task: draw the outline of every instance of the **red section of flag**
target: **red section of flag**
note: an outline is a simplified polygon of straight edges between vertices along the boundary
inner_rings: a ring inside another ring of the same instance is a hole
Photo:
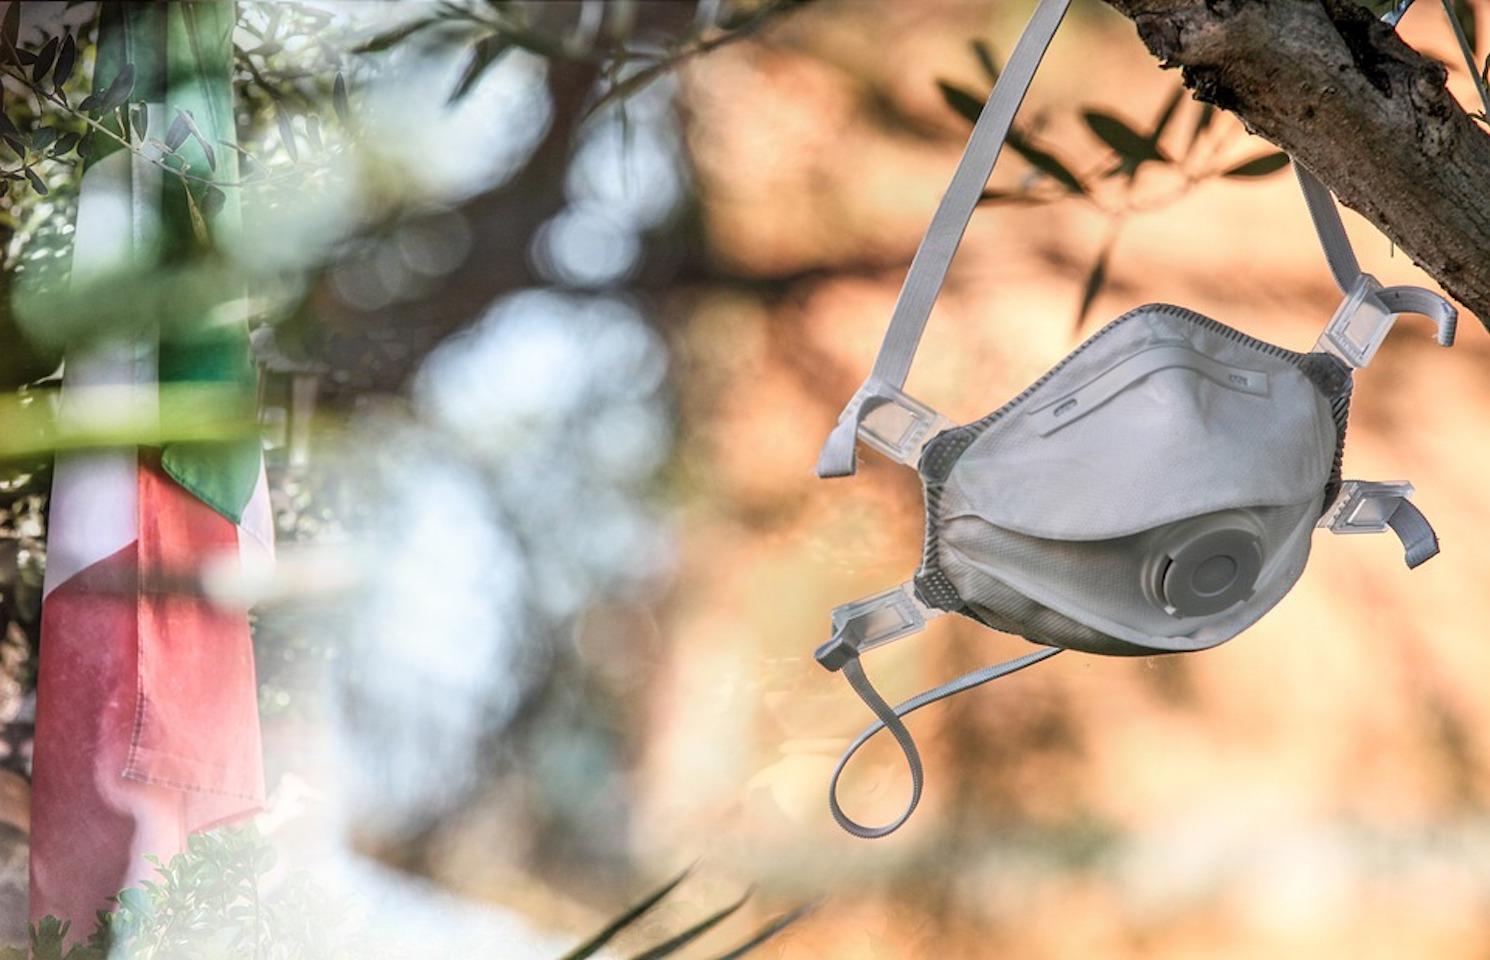
[[[255,672],[249,625],[245,613],[220,609],[199,596],[160,590],[144,590],[139,601],[139,693],[130,759],[124,774],[130,778],[185,790],[188,830],[201,830],[261,809],[264,790]],[[167,579],[200,571],[205,563],[239,563],[239,528],[177,484],[154,462],[141,464],[138,502],[140,570],[163,572]]]
[[[36,919],[50,914],[72,922],[75,937],[88,934],[96,910],[109,908],[108,897],[153,872],[143,856],[150,853],[166,859],[183,848],[188,833],[253,813],[263,805],[262,766],[251,643],[246,615],[218,610],[199,596],[169,590],[211,558],[238,555],[237,528],[171,481],[152,463],[141,463],[138,488],[139,539],[136,543],[93,565],[54,589],[44,601],[33,780],[30,914]]]

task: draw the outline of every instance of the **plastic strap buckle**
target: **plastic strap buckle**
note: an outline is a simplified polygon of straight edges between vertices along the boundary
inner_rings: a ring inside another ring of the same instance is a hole
[[[927,621],[944,612],[926,605],[916,595],[913,582],[908,581],[883,592],[835,607],[831,613],[832,637],[815,651],[815,659],[828,671],[839,671],[846,662],[869,650],[923,630]]]
[[[1371,275],[1363,273],[1358,276],[1317,342],[1314,349],[1335,356],[1353,370],[1367,366],[1391,329],[1397,313],[1408,312],[1421,313],[1433,319],[1437,326],[1437,340],[1440,345],[1450,346],[1454,343],[1457,309],[1443,297],[1420,287],[1400,286],[1385,288]]]
[[[952,421],[891,385],[871,379],[861,391],[858,400],[862,408],[858,416],[857,437],[893,461],[915,467],[925,445],[938,433],[955,425]]]
[[[922,449],[936,434],[957,425],[926,405],[910,397],[897,387],[871,376],[858,390],[842,412],[820,455],[817,471],[821,477],[847,476],[855,472],[854,443],[859,439],[895,462],[915,467],[918,462]]]
[[[1409,499],[1414,492],[1414,486],[1408,482],[1375,482],[1348,480],[1343,482],[1341,491],[1332,505],[1316,525],[1337,534],[1366,534],[1385,532],[1389,527],[1388,521],[1400,502]]]
[[[1362,534],[1383,532],[1389,529],[1397,535],[1403,546],[1405,563],[1413,569],[1440,551],[1437,537],[1427,519],[1409,500],[1415,488],[1408,482],[1374,482],[1347,480],[1342,485],[1341,493],[1316,525],[1338,534]]]

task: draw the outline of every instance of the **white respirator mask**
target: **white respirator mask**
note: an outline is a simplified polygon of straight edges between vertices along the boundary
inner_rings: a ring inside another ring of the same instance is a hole
[[[1436,321],[1439,344],[1452,345],[1457,313],[1445,298],[1419,287],[1384,287],[1359,268],[1328,190],[1300,166],[1294,165],[1328,262],[1345,298],[1311,352],[1300,353],[1259,340],[1180,306],[1142,305],[1106,325],[1018,396],[983,419],[959,427],[901,391],[927,318],[1017,110],[1070,0],[1042,0],[977,121],[964,156],[915,256],[871,374],[843,411],[818,460],[819,477],[842,477],[854,473],[856,440],[919,472],[925,489],[926,535],[921,567],[907,583],[832,611],[832,637],[815,654],[825,668],[842,672],[878,719],[849,746],[832,777],[829,809],[842,828],[859,837],[884,837],[905,822],[919,801],[923,781],[919,753],[901,718],[916,709],[1070,649],[1104,655],[1141,655],[1205,650],[1236,636],[1277,604],[1303,573],[1316,526],[1339,533],[1396,532],[1412,568],[1438,553],[1435,533],[1409,499],[1411,484],[1342,480],[1341,463],[1354,371],[1370,362],[1399,312],[1423,313]],[[891,708],[871,685],[859,660],[863,652],[920,630],[930,616],[957,612],[995,629],[1027,638],[1047,649],[970,673]],[[847,762],[868,739],[885,727],[897,738],[911,771],[912,795],[900,817],[881,827],[867,827],[848,817],[837,800],[837,784]]]

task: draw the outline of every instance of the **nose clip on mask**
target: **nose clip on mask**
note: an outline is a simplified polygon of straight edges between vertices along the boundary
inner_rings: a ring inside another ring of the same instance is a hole
[[[1107,324],[1016,397],[981,420],[959,426],[902,390],[929,313],[1025,92],[1070,0],[1041,1],[974,127],[964,156],[914,258],[872,371],[839,417],[816,466],[822,478],[854,474],[857,441],[918,472],[925,490],[926,538],[920,567],[908,582],[833,610],[831,637],[814,655],[827,670],[840,671],[877,718],[846,750],[830,781],[830,811],[844,830],[864,838],[889,835],[908,819],[922,795],[922,760],[902,718],[916,710],[1071,649],[1105,655],[1142,655],[1202,650],[1234,637],[1269,611],[1302,575],[1315,527],[1343,534],[1394,531],[1411,568],[1439,550],[1434,531],[1410,500],[1411,484],[1342,479],[1341,463],[1354,371],[1370,363],[1399,313],[1421,313],[1436,321],[1439,344],[1453,343],[1457,310],[1442,296],[1417,287],[1384,287],[1359,267],[1329,191],[1301,166],[1294,165],[1316,231],[1344,299],[1309,353],[1270,344],[1179,306],[1143,305]],[[863,653],[921,630],[930,617],[953,612],[1040,645],[1036,652],[964,675],[892,707],[877,692],[862,668]],[[891,731],[911,772],[911,798],[898,818],[877,828],[860,824],[844,813],[836,797],[840,775],[855,752],[882,728]]]

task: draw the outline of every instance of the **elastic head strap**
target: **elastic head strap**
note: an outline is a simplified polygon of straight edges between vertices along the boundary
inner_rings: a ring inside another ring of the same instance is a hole
[[[898,389],[904,385],[931,311],[969,221],[1043,56],[1070,4],[1070,0],[1041,0],[1003,69],[975,125],[963,155],[913,259],[866,387],[877,382]],[[862,415],[862,389],[844,410],[832,435],[820,454],[816,472],[821,477],[849,476],[856,471],[854,438]]]
[[[829,794],[829,807],[834,820],[848,833],[863,839],[874,839],[890,835],[906,822],[920,801],[924,781],[922,761],[914,740],[902,718],[923,707],[956,694],[1011,674],[1062,652],[1060,648],[1052,647],[965,674],[913,697],[892,708],[877,691],[864,672],[859,657],[850,657],[840,668],[854,690],[878,719],[858,735],[841,757],[831,778]],[[889,729],[902,750],[911,776],[911,796],[901,814],[892,821],[877,827],[866,826],[854,820],[843,811],[838,799],[839,780],[847,765],[860,748],[882,729]]]

